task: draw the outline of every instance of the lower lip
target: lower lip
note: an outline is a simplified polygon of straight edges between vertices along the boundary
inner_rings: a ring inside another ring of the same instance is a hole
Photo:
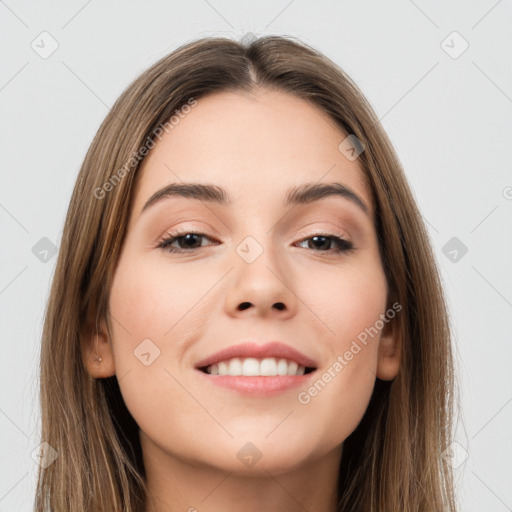
[[[221,376],[208,374],[198,370],[196,370],[206,378],[210,383],[223,387],[245,394],[253,396],[272,396],[293,388],[305,385],[314,373],[314,371],[308,374],[293,376]]]

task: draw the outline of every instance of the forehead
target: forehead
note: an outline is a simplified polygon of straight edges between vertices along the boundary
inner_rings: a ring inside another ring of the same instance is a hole
[[[372,212],[372,205],[362,170],[357,160],[351,161],[337,148],[347,136],[328,115],[307,101],[285,92],[270,90],[258,90],[253,93],[225,91],[199,98],[196,105],[186,113],[181,113],[178,123],[159,140],[142,163],[137,181],[133,214],[137,217],[148,198],[161,188],[171,183],[190,182],[215,184],[227,189],[232,203],[249,207],[252,201],[260,203],[278,201],[282,203],[286,189],[307,182],[336,182],[344,184],[360,196]]]

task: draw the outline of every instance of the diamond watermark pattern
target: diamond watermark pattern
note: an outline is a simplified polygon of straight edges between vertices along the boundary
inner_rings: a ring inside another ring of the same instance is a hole
[[[248,236],[237,246],[236,250],[237,254],[249,264],[255,261],[263,252],[263,248],[252,236]]]
[[[252,443],[248,442],[240,449],[237,455],[241,462],[248,467],[252,467],[262,458],[262,454],[260,450]]]
[[[347,137],[339,144],[338,148],[341,153],[350,161],[355,161],[359,156],[365,149],[364,144],[360,141],[356,135],[352,134]]]
[[[453,59],[457,59],[466,51],[469,46],[469,44],[466,39],[463,38],[461,34],[456,31],[452,31],[441,43],[441,48]]]
[[[469,455],[468,451],[459,443],[454,440],[442,453],[442,458],[444,459],[455,469],[459,468],[468,459]]]
[[[58,452],[47,442],[43,442],[34,449],[31,454],[31,457],[41,468],[46,469],[56,460],[58,456]]]
[[[46,263],[55,255],[57,251],[57,247],[46,237],[42,237],[32,248],[32,252],[41,262]]]
[[[31,44],[31,48],[43,59],[47,59],[58,49],[59,45],[57,41],[52,35],[45,31],[43,31],[33,40]]]
[[[443,246],[442,251],[444,255],[454,263],[458,263],[466,254],[468,250],[467,246],[457,237],[453,237]]]
[[[160,355],[160,350],[156,344],[149,339],[145,339],[134,349],[134,354],[140,362],[146,366],[150,366]]]

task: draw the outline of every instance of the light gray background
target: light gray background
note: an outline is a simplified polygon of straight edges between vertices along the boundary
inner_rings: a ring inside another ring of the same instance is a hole
[[[459,488],[460,511],[512,511],[512,339],[512,174],[511,170],[512,110],[512,5],[510,1],[453,2],[431,1],[291,1],[239,2],[224,0],[177,2],[82,1],[81,2],[0,1],[1,46],[0,105],[1,167],[0,210],[1,234],[0,305],[2,312],[2,356],[0,360],[0,511],[30,511],[35,487],[36,464],[30,456],[38,441],[37,363],[43,315],[56,257],[41,261],[31,250],[44,236],[59,246],[64,218],[76,176],[91,139],[116,98],[138,73],[181,44],[205,35],[293,34],[328,55],[354,79],[374,107],[397,150],[426,221],[443,276],[456,337],[456,351],[462,401],[453,460]],[[469,251],[455,262],[444,247],[455,236]],[[30,45],[51,49],[49,36],[38,36],[45,30],[59,43],[56,51],[44,60]],[[451,33],[456,30],[470,46],[458,56],[465,42]]]

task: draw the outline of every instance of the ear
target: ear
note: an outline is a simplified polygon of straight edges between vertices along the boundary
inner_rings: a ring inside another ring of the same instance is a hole
[[[87,329],[81,343],[82,359],[85,367],[92,378],[105,378],[115,375],[115,365],[112,347],[109,337],[105,320],[102,320],[98,327],[92,327]]]
[[[383,380],[389,381],[394,379],[398,373],[400,366],[402,347],[402,339],[398,316],[386,323],[381,333],[381,337],[379,341],[377,368],[377,377]]]

